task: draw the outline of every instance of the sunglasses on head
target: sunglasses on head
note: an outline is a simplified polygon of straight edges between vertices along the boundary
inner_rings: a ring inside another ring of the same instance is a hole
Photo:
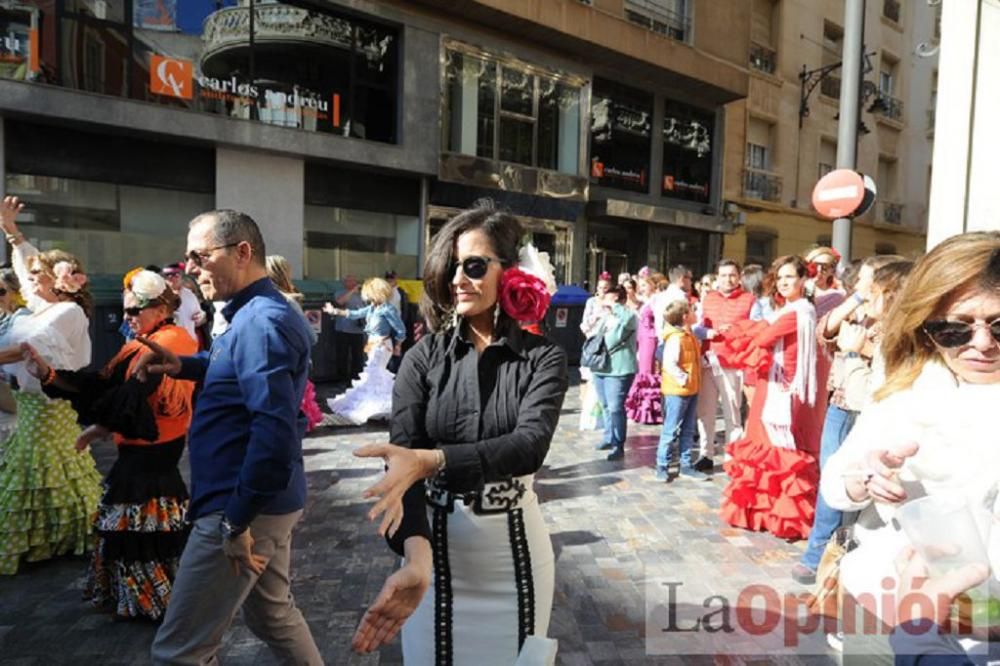
[[[967,344],[972,340],[975,330],[981,326],[988,328],[995,342],[1000,343],[1000,318],[989,323],[979,322],[974,323],[942,320],[928,321],[922,327],[924,332],[939,346],[945,348],[953,348]]]
[[[450,278],[453,280],[460,265],[464,275],[471,279],[482,279],[486,274],[491,262],[501,263],[500,260],[489,257],[481,256],[468,256],[460,262],[452,262],[449,272]]]

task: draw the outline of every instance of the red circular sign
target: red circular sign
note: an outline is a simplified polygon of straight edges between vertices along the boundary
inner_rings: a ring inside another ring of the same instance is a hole
[[[816,185],[813,191],[812,200],[813,206],[820,215],[832,219],[852,216],[863,201],[865,193],[865,185],[862,175],[850,169],[837,169],[825,175]]]

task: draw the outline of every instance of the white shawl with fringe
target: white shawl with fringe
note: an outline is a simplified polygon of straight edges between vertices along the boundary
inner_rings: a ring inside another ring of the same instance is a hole
[[[797,328],[797,351],[795,376],[791,378],[786,377],[784,365],[784,338],[779,339],[773,349],[773,361],[769,372],[767,394],[761,417],[772,444],[780,448],[795,449],[796,445],[792,432],[792,397],[814,406],[817,387],[816,370],[817,349],[816,334],[816,309],[804,297],[785,305],[767,320],[772,323],[782,316],[791,312],[795,312]]]

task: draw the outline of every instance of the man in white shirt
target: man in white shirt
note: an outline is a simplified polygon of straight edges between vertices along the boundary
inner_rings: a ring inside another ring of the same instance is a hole
[[[669,270],[668,275],[670,283],[666,289],[652,296],[652,306],[655,322],[655,327],[658,339],[662,339],[664,332],[664,321],[663,316],[667,306],[674,301],[680,301],[689,302],[689,297],[692,287],[692,271],[684,265],[677,265]]]
[[[170,288],[180,297],[180,305],[174,313],[174,320],[177,325],[184,328],[193,338],[198,341],[197,328],[205,323],[206,316],[202,309],[197,296],[187,287],[183,285],[184,269],[184,263],[179,263],[166,266],[160,271]]]

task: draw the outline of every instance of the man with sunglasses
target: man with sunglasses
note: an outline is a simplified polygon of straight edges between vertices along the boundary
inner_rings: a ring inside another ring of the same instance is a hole
[[[180,299],[180,306],[174,314],[174,318],[177,325],[183,327],[193,339],[198,340],[197,329],[205,323],[206,316],[196,295],[183,282],[185,271],[184,262],[169,265],[161,269],[161,273],[170,288]]]
[[[229,326],[214,342],[210,351],[182,359],[151,341],[143,340],[152,351],[137,362],[137,377],[157,373],[204,382],[188,435],[192,488],[188,518],[194,525],[183,555],[167,612],[151,648],[155,664],[212,663],[231,619],[242,606],[248,628],[271,647],[281,662],[320,665],[322,661],[308,627],[290,592],[291,532],[303,513],[306,491],[301,442],[307,424],[300,410],[308,372],[311,342],[306,323],[273,284],[266,273],[264,243],[257,224],[246,214],[225,209],[201,214],[191,222],[187,242],[187,268],[208,300],[228,302],[222,310]]]

